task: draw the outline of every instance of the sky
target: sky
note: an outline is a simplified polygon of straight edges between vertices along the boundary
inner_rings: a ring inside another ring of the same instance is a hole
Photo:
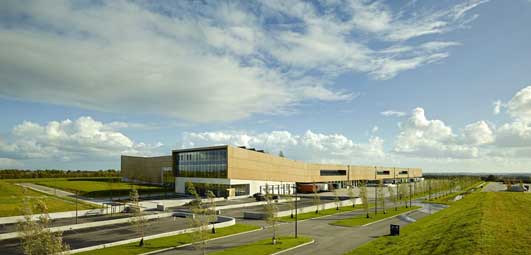
[[[306,162],[409,167],[421,167],[427,172],[531,172],[531,7],[530,0],[496,1],[481,0],[371,1],[300,1],[296,0],[238,1],[60,1],[5,0],[0,3],[0,168],[41,169],[120,169],[120,155],[154,156],[170,154],[172,149],[228,144],[252,147]]]

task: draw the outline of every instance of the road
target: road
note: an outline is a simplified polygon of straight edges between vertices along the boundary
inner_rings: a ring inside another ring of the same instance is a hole
[[[68,245],[69,243],[71,249],[75,249],[129,239],[138,237],[135,226],[128,223],[109,226],[97,227],[72,231],[63,232],[63,239]],[[168,217],[149,221],[149,224],[146,228],[146,236],[156,234],[174,231],[181,229],[189,228],[189,222],[183,218],[178,218]],[[1,255],[21,254],[20,245],[20,241],[16,239],[12,239],[8,240],[0,241]]]
[[[505,191],[506,189],[506,187],[503,183],[499,182],[489,182],[486,187],[484,187],[482,191],[485,192],[492,192]]]
[[[366,226],[354,227],[345,227],[329,225],[330,222],[363,214],[363,210],[341,214],[339,214],[298,222],[299,235],[310,236],[315,239],[315,243],[292,251],[287,252],[284,254],[342,254],[351,250],[364,243],[381,236],[389,234],[389,224],[397,224],[403,226],[411,222],[405,217],[395,217]],[[256,241],[271,238],[272,234],[272,230],[268,227],[267,229],[243,235],[229,237],[211,241],[208,244],[208,251],[216,251],[242,245]],[[417,211],[407,213],[408,216],[414,219],[419,219],[427,216],[429,211],[433,213],[445,207],[434,205],[422,204],[427,207]],[[178,249],[160,253],[165,255],[174,254],[197,254],[201,253],[190,246],[186,246]],[[283,223],[278,226],[278,235],[294,235],[294,223]],[[265,225],[264,221],[242,221],[245,223],[254,223],[260,225]]]

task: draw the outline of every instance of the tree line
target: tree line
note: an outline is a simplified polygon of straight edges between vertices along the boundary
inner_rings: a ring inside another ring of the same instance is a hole
[[[82,177],[120,177],[120,172],[114,169],[100,170],[96,171],[80,170],[59,170],[55,169],[33,170],[9,169],[0,170],[0,179],[10,179],[33,178],[59,178]]]

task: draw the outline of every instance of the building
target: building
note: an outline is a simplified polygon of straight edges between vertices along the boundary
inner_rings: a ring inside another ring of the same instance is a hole
[[[265,192],[266,186],[272,193],[281,194],[287,194],[293,192],[293,187],[299,184],[315,183],[326,184],[336,187],[342,187],[350,185],[356,186],[361,182],[369,181],[374,183],[380,181],[387,183],[416,181],[422,179],[422,170],[418,168],[408,168],[368,166],[307,163],[269,154],[253,148],[237,147],[229,145],[173,150],[171,158],[171,165],[175,179],[175,192],[180,193],[186,193],[186,183],[191,181],[200,192],[208,189],[214,191],[217,196],[245,196],[260,192]],[[122,161],[122,171],[133,164],[138,169],[134,172],[139,174],[142,165],[139,161],[149,162],[152,158],[133,158],[123,156]],[[157,172],[157,167],[143,170]],[[138,163],[129,163],[130,159]],[[153,176],[156,174],[146,174],[146,176]],[[131,172],[126,169],[125,172]]]
[[[172,169],[172,156],[146,157],[138,157],[121,155],[121,176],[124,181],[159,185],[163,185],[168,182],[168,177],[173,178]]]

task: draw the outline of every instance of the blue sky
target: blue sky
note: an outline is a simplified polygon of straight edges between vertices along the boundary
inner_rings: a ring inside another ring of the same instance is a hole
[[[522,172],[531,170],[531,21],[531,2],[526,0],[504,1],[409,1],[405,4],[398,1],[354,1],[208,1],[204,3],[189,1],[3,1],[0,5],[0,91],[0,168],[29,168],[98,169],[119,168],[119,155],[164,155],[176,148],[222,144],[253,146],[276,154],[281,149],[287,157],[305,161],[412,167],[421,167],[428,171]]]

